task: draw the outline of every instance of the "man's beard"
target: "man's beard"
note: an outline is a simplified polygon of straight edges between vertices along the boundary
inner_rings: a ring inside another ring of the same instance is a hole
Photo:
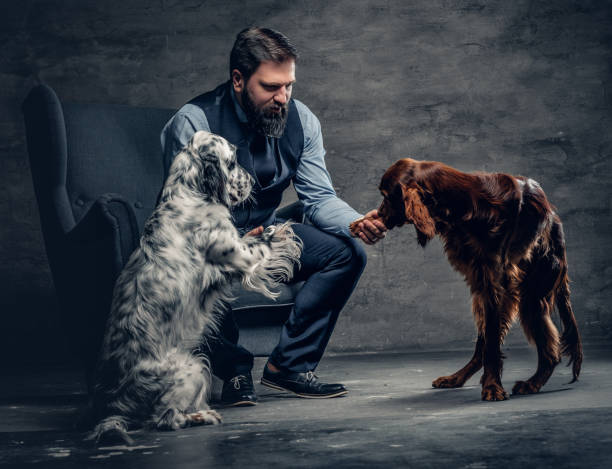
[[[241,94],[242,102],[250,127],[255,131],[265,136],[279,138],[283,135],[287,120],[288,112],[288,102],[280,107],[280,112],[265,111],[265,108],[258,108],[252,100],[246,86]]]

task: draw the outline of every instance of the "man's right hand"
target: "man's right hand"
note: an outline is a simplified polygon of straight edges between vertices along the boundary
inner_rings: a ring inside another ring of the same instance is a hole
[[[360,238],[365,243],[369,245],[373,245],[385,237],[387,230],[387,228],[381,220],[377,210],[374,209],[365,214],[361,219],[356,220],[350,224],[351,236]]]

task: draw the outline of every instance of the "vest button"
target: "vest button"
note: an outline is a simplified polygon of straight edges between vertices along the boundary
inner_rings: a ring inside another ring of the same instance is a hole
[[[75,204],[80,207],[82,207],[84,205],[84,201],[80,198],[78,198],[77,200],[76,198]]]
[[[139,209],[143,208],[143,204],[139,201],[137,201],[134,203],[134,207],[138,209]]]

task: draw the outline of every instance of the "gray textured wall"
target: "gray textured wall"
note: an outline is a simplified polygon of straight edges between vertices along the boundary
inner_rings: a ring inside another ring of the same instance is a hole
[[[0,5],[0,97],[3,111],[0,115],[0,277],[3,324],[0,340],[3,360],[15,355],[53,359],[64,348],[55,325],[56,309],[27,162],[20,103],[36,79],[50,83],[64,100],[175,107],[226,78],[229,49],[237,32],[248,25],[265,25],[286,32],[301,52],[294,95],[306,103],[321,119],[328,154],[327,163],[339,195],[361,212],[378,206],[377,182],[386,167],[404,155],[443,161],[464,170],[500,171],[526,175],[539,180],[565,221],[575,309],[586,342],[609,341],[612,337],[611,237],[612,115],[612,5],[605,1],[361,1],[91,1],[30,0]],[[341,316],[330,346],[332,350],[468,347],[474,333],[466,286],[448,265],[437,241],[423,251],[416,245],[412,228],[392,232],[384,242],[368,249],[369,265],[354,296]],[[513,333],[509,343],[524,343],[519,333]]]

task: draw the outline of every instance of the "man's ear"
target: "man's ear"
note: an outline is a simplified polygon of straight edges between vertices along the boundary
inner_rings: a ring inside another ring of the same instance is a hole
[[[239,97],[241,93],[242,93],[246,85],[243,74],[237,69],[233,69],[231,75],[232,79],[232,83],[234,91]]]
[[[417,240],[421,246],[425,246],[436,234],[435,227],[435,223],[430,214],[428,209],[423,203],[416,187],[408,187],[402,184],[402,189],[404,204],[405,216],[407,221],[414,224],[417,234]]]

